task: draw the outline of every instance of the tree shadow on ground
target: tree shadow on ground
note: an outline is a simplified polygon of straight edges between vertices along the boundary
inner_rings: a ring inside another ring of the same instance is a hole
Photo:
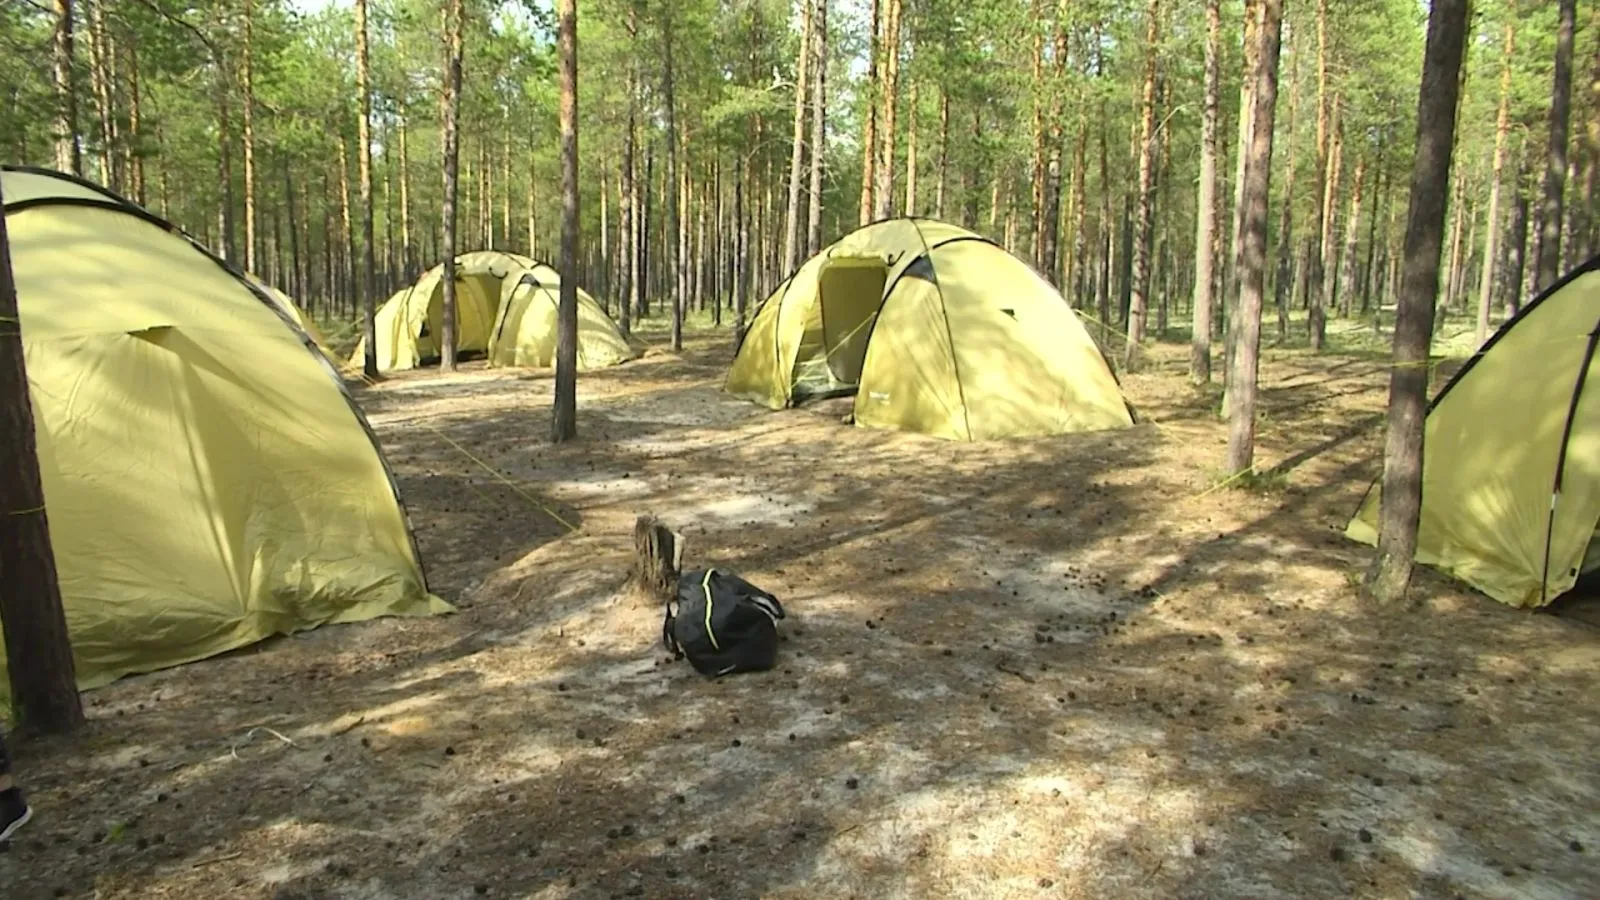
[[[1281,490],[1207,492],[1205,472],[1219,430],[1212,420],[973,446],[847,427],[813,411],[727,407],[715,390],[685,391],[638,374],[582,404],[579,443],[539,445],[545,407],[497,406],[515,382],[484,395],[481,415],[459,394],[409,400],[446,411],[435,426],[543,503],[583,515],[581,535],[550,532],[520,494],[496,477],[498,507],[457,482],[472,464],[436,436],[403,430],[404,402],[374,417],[421,518],[448,523],[423,532],[424,553],[458,585],[459,615],[323,629],[251,657],[219,660],[128,681],[91,694],[92,734],[79,746],[27,743],[20,763],[41,802],[42,820],[0,863],[8,895],[134,897],[709,897],[1572,895],[1597,876],[1592,859],[1565,842],[1593,842],[1600,788],[1570,765],[1586,755],[1600,727],[1574,698],[1593,695],[1596,656],[1561,623],[1466,598],[1423,576],[1429,619],[1375,611],[1354,601],[1348,580],[1366,553],[1337,535],[1374,468],[1372,443],[1357,434],[1298,462]],[[689,564],[726,564],[781,595],[791,613],[777,671],[709,683],[660,655],[658,611],[621,592],[634,515],[658,513],[688,533]],[[1302,411],[1324,388],[1272,400],[1263,453],[1289,460],[1349,428]],[[1157,411],[1196,401],[1179,391],[1146,397]]]

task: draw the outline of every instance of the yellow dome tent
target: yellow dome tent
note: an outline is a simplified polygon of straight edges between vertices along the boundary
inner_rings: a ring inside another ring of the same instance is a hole
[[[195,661],[278,634],[387,615],[426,615],[450,609],[430,594],[396,486],[366,422],[309,337],[265,292],[152,213],[86,182],[53,171],[0,168],[47,513],[79,683],[86,689],[122,676]]]
[[[560,274],[548,264],[538,263],[506,280],[501,305],[489,340],[488,361],[491,366],[520,367],[553,367],[557,338],[557,315],[560,285]],[[589,294],[578,289],[578,369],[584,370],[611,366],[630,359],[636,355],[607,314]]]
[[[256,276],[246,273],[246,277],[257,287],[266,293],[313,341],[318,349],[337,367],[341,364],[325,336],[317,326],[311,317],[305,314],[288,294],[268,284]]]
[[[457,351],[464,356],[484,355],[495,365],[541,366],[553,364],[555,317],[544,315],[548,298],[555,295],[544,287],[560,283],[554,269],[523,256],[497,251],[479,251],[457,256]],[[414,285],[396,293],[380,307],[375,317],[380,371],[415,368],[438,358],[443,318],[442,264],[427,271]],[[580,361],[593,366],[613,364],[634,356],[619,331],[591,296],[579,291],[579,329]],[[353,366],[362,363],[366,342],[359,340],[350,361]]]
[[[902,429],[958,440],[978,440],[1128,427],[1133,418],[1104,354],[1060,294],[1025,264],[986,238],[939,221],[907,218],[880,222],[855,231],[807,262],[759,307],[727,378],[726,389],[734,395],[778,409],[821,396],[855,394],[855,422],[860,426]]]
[[[1423,449],[1423,494],[1416,560],[1445,570],[1504,604],[1538,608],[1572,588],[1581,576],[1600,569],[1600,362],[1594,359],[1600,336],[1600,260],[1599,256],[1562,279],[1512,318],[1460,369],[1433,400],[1426,418]],[[1381,491],[1375,483],[1345,533],[1363,543],[1376,545]]]

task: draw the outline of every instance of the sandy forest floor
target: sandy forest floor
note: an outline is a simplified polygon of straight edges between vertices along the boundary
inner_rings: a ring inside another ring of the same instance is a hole
[[[91,731],[72,747],[34,741],[14,748],[40,817],[0,859],[0,896],[31,898],[382,898],[1467,897],[1576,898],[1600,891],[1600,632],[1574,618],[1509,610],[1422,572],[1417,612],[1376,613],[1353,589],[1369,552],[1340,533],[1377,466],[1382,367],[1366,356],[1268,356],[1261,456],[1271,473],[1251,490],[1211,490],[1226,438],[1211,394],[1187,387],[1178,346],[1124,384],[1147,423],[1126,431],[974,446],[841,426],[837,407],[771,413],[720,393],[726,338],[696,337],[681,358],[663,352],[580,380],[580,442],[548,447],[550,376],[500,372],[414,373],[359,392],[398,472],[436,591],[460,606],[455,616],[327,628],[212,661],[121,682],[88,695]],[[622,594],[635,515],[660,514],[688,534],[688,563],[728,566],[780,595],[790,612],[778,671],[708,683],[661,652],[659,612]]]

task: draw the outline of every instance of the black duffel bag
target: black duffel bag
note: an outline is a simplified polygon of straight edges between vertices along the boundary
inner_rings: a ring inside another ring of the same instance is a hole
[[[778,640],[776,622],[786,616],[776,597],[733,574],[712,568],[680,575],[675,598],[668,602],[663,624],[663,642],[676,658],[686,658],[700,674],[713,677],[740,672],[769,670],[775,663]]]

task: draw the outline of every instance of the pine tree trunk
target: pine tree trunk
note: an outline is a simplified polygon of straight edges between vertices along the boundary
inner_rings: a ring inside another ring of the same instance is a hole
[[[320,290],[324,303],[324,307],[330,315],[337,311],[337,288],[334,277],[335,244],[331,219],[333,206],[331,188],[328,177],[325,173],[321,180],[321,227],[320,231],[321,243],[321,279]]]
[[[1289,75],[1289,101],[1285,133],[1287,140],[1285,181],[1278,233],[1276,274],[1273,287],[1276,316],[1276,343],[1281,346],[1289,341],[1289,309],[1296,283],[1294,224],[1293,208],[1298,159],[1297,123],[1299,100],[1299,58],[1296,49],[1295,34],[1291,32],[1290,39],[1291,61]]]
[[[1027,25],[1033,32],[1030,79],[1032,115],[1031,140],[1032,148],[1029,181],[1032,190],[1030,208],[1030,234],[1032,241],[1031,255],[1036,268],[1043,270],[1042,240],[1045,196],[1047,130],[1045,72],[1045,24],[1043,0],[1031,0]]]
[[[415,261],[415,253],[412,241],[410,177],[408,142],[408,117],[403,110],[398,119],[398,129],[400,216],[401,268],[403,280],[411,280]]]
[[[1468,207],[1468,182],[1465,171],[1457,169],[1454,198],[1449,202],[1450,223],[1447,262],[1444,272],[1444,288],[1437,301],[1435,328],[1440,327],[1446,318],[1446,311],[1456,306],[1462,278],[1464,234]]]
[[[610,296],[612,285],[610,279],[610,269],[613,253],[609,238],[610,230],[609,192],[608,169],[603,159],[599,166],[600,172],[599,196],[600,202],[599,255],[599,275],[595,282],[598,287],[599,299],[603,309],[610,314]]]
[[[1160,13],[1160,0],[1150,0],[1147,11],[1145,74],[1143,82],[1139,136],[1139,168],[1133,260],[1134,267],[1124,366],[1131,370],[1138,365],[1145,332],[1145,324],[1151,280],[1154,185],[1156,159],[1155,126],[1156,82]]]
[[[982,201],[983,179],[986,164],[990,162],[982,152],[983,134],[982,110],[975,103],[972,112],[972,126],[970,134],[969,166],[963,171],[963,209],[962,226],[972,230],[977,230]],[[991,214],[989,225],[989,234],[993,237],[995,220]],[[996,203],[990,202],[991,211],[997,207]]]
[[[620,259],[621,287],[618,297],[619,328],[625,338],[631,334],[632,323],[631,319],[638,289],[638,261],[636,212],[637,192],[635,173],[636,158],[637,114],[636,76],[634,65],[630,62],[626,91],[628,103],[620,181],[621,238],[619,249]],[[632,34],[632,8],[630,3],[629,16],[629,30]]]
[[[1108,139],[1107,134],[1110,119],[1107,108],[1107,101],[1102,94],[1098,116],[1099,195],[1101,199],[1100,218],[1100,228],[1102,249],[1096,291],[1096,304],[1102,341],[1109,339],[1111,320],[1111,299],[1115,225],[1113,221],[1112,195],[1109,176]],[[1097,50],[1096,77],[1101,79],[1104,75]]]
[[[218,105],[218,173],[221,189],[218,220],[221,243],[220,254],[229,261],[236,262],[238,258],[238,249],[236,245],[232,167],[231,117],[225,73],[219,64],[218,69],[217,97]]]
[[[552,442],[561,443],[576,438],[577,300],[580,209],[578,126],[578,63],[577,0],[558,0],[559,21],[558,30],[560,77],[559,115],[562,175],[562,212],[560,261],[561,279],[559,294],[555,384]],[[670,52],[668,48],[668,82],[670,86]]]
[[[511,152],[510,137],[512,130],[508,112],[502,136],[501,153],[501,240],[507,249],[514,248],[512,233],[512,207],[513,185],[511,163]],[[608,295],[609,281],[602,286],[603,294]],[[602,188],[602,197],[606,196]],[[602,173],[607,170],[602,166]]]
[[[871,221],[875,206],[876,172],[879,145],[877,133],[880,111],[877,98],[884,84],[884,67],[882,51],[885,15],[881,0],[870,0],[871,33],[868,49],[868,71],[871,75],[863,92],[865,106],[862,128],[862,172],[857,223],[863,227]]]
[[[1307,267],[1307,295],[1309,314],[1308,327],[1311,349],[1321,351],[1325,341],[1325,320],[1322,305],[1324,281],[1324,242],[1327,195],[1332,164],[1330,123],[1331,105],[1328,87],[1327,42],[1327,0],[1317,0],[1317,82],[1315,155],[1316,161],[1316,177],[1310,226],[1309,247],[1305,263]]]
[[[1489,200],[1484,240],[1483,263],[1480,278],[1475,344],[1480,347],[1485,343],[1488,337],[1495,280],[1503,171],[1510,128],[1511,79],[1515,45],[1516,0],[1508,0],[1505,17],[1503,45],[1500,49],[1501,61],[1500,97],[1498,108]]]
[[[1362,158],[1357,161],[1352,183],[1342,256],[1338,297],[1342,316],[1348,318],[1352,315],[1354,299],[1357,292],[1360,269],[1359,256],[1360,219],[1366,175],[1366,160]]]
[[[496,245],[496,235],[494,229],[493,202],[493,166],[490,159],[487,139],[480,134],[477,142],[478,150],[478,197],[477,212],[480,239],[478,245],[486,249],[493,249]]]
[[[1268,207],[1283,5],[1283,0],[1262,0],[1263,16],[1260,31],[1260,54],[1253,91],[1252,133],[1245,175],[1244,218],[1238,265],[1241,286],[1238,310],[1229,323],[1234,351],[1230,364],[1229,437],[1225,470],[1233,474],[1253,471],[1258,361],[1262,302],[1265,290],[1267,258]]]
[[[1206,0],[1206,34],[1200,170],[1197,197],[1197,213],[1190,378],[1194,384],[1207,384],[1211,378],[1211,327],[1214,283],[1218,138],[1218,117],[1220,70],[1220,0]]]
[[[720,150],[713,160],[713,210],[709,219],[710,248],[704,258],[713,312],[713,326],[720,327],[722,323],[726,256],[725,249],[725,217],[727,213],[722,178],[722,155]]]
[[[1154,175],[1156,194],[1152,227],[1155,238],[1150,280],[1151,297],[1155,298],[1156,318],[1155,334],[1158,340],[1165,338],[1168,324],[1173,275],[1172,271],[1171,246],[1174,230],[1170,226],[1170,179],[1165,176],[1170,167],[1171,129],[1163,128],[1154,133],[1159,145]],[[1158,74],[1157,108],[1166,108],[1170,105],[1171,97],[1164,71]]]
[[[141,142],[142,114],[142,87],[136,44],[131,40],[127,42],[129,85],[129,132],[125,147],[127,155],[127,168],[132,182],[134,197],[137,203],[144,205],[148,203],[146,177],[144,162],[144,149]]]
[[[913,217],[918,215],[917,199],[918,149],[918,83],[912,78],[909,87],[907,118],[907,148],[906,161],[904,215]]]
[[[295,199],[295,188],[291,177],[288,158],[280,156],[285,200],[287,210],[289,239],[290,275],[286,287],[291,294],[308,306],[307,311],[310,315],[310,303],[303,278],[299,224]]]
[[[805,175],[804,164],[806,108],[808,103],[808,77],[811,67],[810,58],[813,23],[811,0],[802,0],[802,22],[800,46],[795,62],[795,85],[791,150],[786,218],[783,271],[786,276],[793,273],[800,265],[801,239],[801,211],[802,179]],[[744,171],[741,162],[740,171]]]
[[[950,100],[947,86],[941,82],[940,89],[940,124],[939,155],[936,168],[937,174],[935,189],[935,218],[942,220],[946,218],[946,203],[949,161],[950,155],[949,150]]]
[[[875,185],[873,193],[873,218],[880,220],[894,216],[895,143],[896,139],[900,59],[902,0],[879,0],[885,6],[882,39],[883,79],[880,86],[878,101],[881,105],[878,127],[878,158],[875,168]]]
[[[670,268],[671,316],[670,348],[674,353],[682,350],[683,305],[685,301],[682,290],[681,213],[680,206],[679,135],[676,122],[676,104],[674,95],[672,3],[662,5],[663,81],[667,167],[665,175],[666,189],[665,203],[667,218],[665,225],[667,244],[666,260]]]
[[[359,106],[358,125],[358,154],[359,184],[362,212],[362,238],[363,242],[362,277],[360,289],[364,346],[363,372],[367,379],[379,378],[375,321],[377,287],[374,257],[374,209],[372,191],[370,63],[368,45],[368,0],[355,0],[357,94]]]
[[[1581,260],[1600,253],[1600,215],[1596,203],[1596,188],[1600,178],[1600,41],[1596,41],[1590,86],[1589,115],[1584,141],[1586,150],[1575,212],[1579,245],[1574,254],[1575,259]],[[1600,8],[1591,6],[1589,34],[1600,34]]]
[[[463,0],[447,0],[444,11],[446,42],[446,61],[442,110],[442,190],[442,321],[439,339],[441,370],[448,372],[456,370],[457,314],[457,294],[456,273],[460,140],[459,129],[460,106],[464,45],[463,41],[464,17]]]
[[[649,298],[658,278],[657,274],[648,264],[653,248],[651,226],[654,220],[650,210],[650,191],[655,182],[654,145],[646,140],[645,167],[644,180],[636,185],[640,195],[636,220],[639,229],[638,258],[640,290],[636,293],[639,304],[636,310],[636,319],[642,321],[649,313]]]
[[[83,175],[81,146],[77,132],[77,100],[73,77],[74,41],[74,17],[72,0],[54,0],[53,70],[56,104],[54,128],[55,136],[55,162],[57,170]]]
[[[779,270],[778,246],[776,241],[768,240],[765,231],[767,221],[776,221],[777,205],[775,186],[779,183],[774,172],[774,155],[764,154],[762,176],[755,181],[761,189],[757,197],[758,215],[753,226],[753,239],[756,245],[763,248],[761,259],[761,286],[767,290],[763,296],[775,289],[784,273]],[[766,126],[762,116],[754,116],[751,147],[761,147]],[[759,12],[760,6],[754,6],[754,11]]]
[[[1043,185],[1039,197],[1043,206],[1042,215],[1035,215],[1035,226],[1044,233],[1036,239],[1037,267],[1047,280],[1058,286],[1064,293],[1071,290],[1061,275],[1061,248],[1062,154],[1063,132],[1060,124],[1064,114],[1062,100],[1053,94],[1049,107],[1049,120],[1046,131],[1047,144]],[[1052,79],[1055,90],[1059,91],[1065,83],[1065,64],[1068,51],[1066,25],[1069,10],[1064,0],[1058,7],[1052,45],[1053,52]]]
[[[809,194],[807,258],[814,256],[822,250],[822,173],[824,150],[826,146],[826,110],[827,22],[828,0],[815,0],[813,53],[812,106],[812,146]]]
[[[1570,111],[1576,0],[1559,0],[1559,17],[1551,103],[1549,110],[1549,136],[1546,147],[1547,163],[1543,186],[1543,202],[1536,242],[1535,265],[1535,291],[1541,291],[1554,283],[1560,275],[1562,215],[1567,168],[1567,148]]]
[[[1382,483],[1378,553],[1366,584],[1368,594],[1381,602],[1396,603],[1404,599],[1410,581],[1422,501],[1422,461],[1434,300],[1438,293],[1445,210],[1455,136],[1457,104],[1468,14],[1468,0],[1434,0],[1430,16],[1419,104],[1416,149],[1405,243],[1403,280],[1399,288]]]
[[[342,263],[340,272],[341,284],[341,296],[344,301],[346,310],[353,311],[357,292],[355,284],[357,251],[350,194],[348,154],[345,139],[341,136],[338,142],[340,221]]]
[[[696,211],[692,218],[693,238],[693,252],[689,255],[685,269],[686,277],[692,278],[691,296],[697,309],[702,312],[706,311],[707,299],[706,276],[707,203],[705,199],[704,185],[698,185],[695,193],[689,193],[689,197],[701,196],[700,202],[694,205]]]
[[[1359,314],[1364,317],[1370,309],[1373,295],[1377,293],[1376,278],[1380,269],[1379,262],[1380,245],[1379,232],[1380,215],[1387,209],[1390,180],[1386,173],[1386,148],[1380,146],[1375,171],[1368,228],[1367,250],[1360,282],[1360,296],[1361,302]]]
[[[531,257],[538,258],[540,254],[537,239],[537,191],[536,187],[538,178],[536,159],[530,149],[528,161],[528,177],[526,198],[527,254]]]
[[[1085,298],[1091,293],[1080,281],[1084,276],[1085,263],[1088,257],[1087,240],[1087,163],[1088,125],[1085,107],[1080,107],[1072,173],[1071,207],[1072,240],[1067,244],[1062,286],[1072,307],[1082,309]]]
[[[1224,258],[1223,299],[1220,318],[1224,327],[1231,319],[1231,311],[1238,301],[1238,284],[1237,261],[1242,233],[1244,208],[1243,199],[1245,169],[1253,133],[1253,115],[1255,106],[1252,95],[1256,82],[1256,69],[1259,63],[1260,46],[1259,31],[1264,9],[1263,0],[1243,0],[1242,55],[1243,60],[1239,96],[1240,111],[1236,144],[1236,159],[1233,186],[1234,192],[1229,242]],[[1225,382],[1231,375],[1232,342],[1225,339]],[[1226,334],[1231,335],[1231,327]]]
[[[1320,343],[1313,336],[1313,349],[1320,349],[1325,342],[1327,312],[1335,308],[1340,246],[1337,227],[1338,198],[1343,174],[1343,142],[1339,106],[1339,97],[1336,93],[1331,102],[1328,173],[1324,189],[1319,243],[1322,253],[1321,267],[1323,279],[1319,296],[1313,304],[1313,310],[1319,316],[1312,332],[1321,331],[1324,337]]]
[[[396,212],[394,190],[395,162],[393,154],[385,153],[384,158],[382,188],[382,207],[384,214],[384,230],[382,244],[382,268],[374,284],[380,289],[375,294],[382,296],[388,292],[397,266],[396,221],[398,217]],[[392,147],[395,143],[391,129],[386,125],[379,139],[384,147]]]
[[[85,0],[89,32],[91,84],[99,126],[99,145],[98,159],[101,182],[114,190],[121,191],[121,185],[113,164],[116,141],[111,87],[112,77],[109,71],[108,46],[103,6],[104,0]],[[246,27],[248,36],[248,12]]]
[[[44,732],[63,733],[74,731],[84,724],[67,624],[62,604],[35,441],[35,425],[25,364],[20,316],[4,216],[0,214],[0,573],[0,623],[3,627],[11,695],[24,726]]]
[[[624,336],[630,333],[630,312],[637,313],[642,312],[642,299],[645,293],[643,260],[645,241],[643,200],[644,196],[638,172],[638,60],[630,59],[628,75],[628,113],[626,143],[626,187],[630,232],[628,244],[628,291],[621,303],[623,307],[621,319]],[[637,37],[636,4],[629,3],[625,23],[626,32],[632,39]]]
[[[253,55],[253,0],[243,0],[243,26],[241,104],[243,153],[244,209],[245,242],[244,255],[246,270],[257,272],[257,252],[258,212],[256,202]]]
[[[733,284],[735,313],[734,344],[735,353],[741,347],[746,332],[749,286],[749,246],[747,212],[745,208],[745,156],[740,152],[736,157],[734,188],[734,212],[735,228],[733,262]],[[798,205],[791,192],[791,209]]]
[[[1530,201],[1526,188],[1531,173],[1528,171],[1533,159],[1525,152],[1515,177],[1511,218],[1507,230],[1509,239],[1506,256],[1503,290],[1505,298],[1505,313],[1508,318],[1520,311],[1524,277],[1526,273],[1530,217]]]

